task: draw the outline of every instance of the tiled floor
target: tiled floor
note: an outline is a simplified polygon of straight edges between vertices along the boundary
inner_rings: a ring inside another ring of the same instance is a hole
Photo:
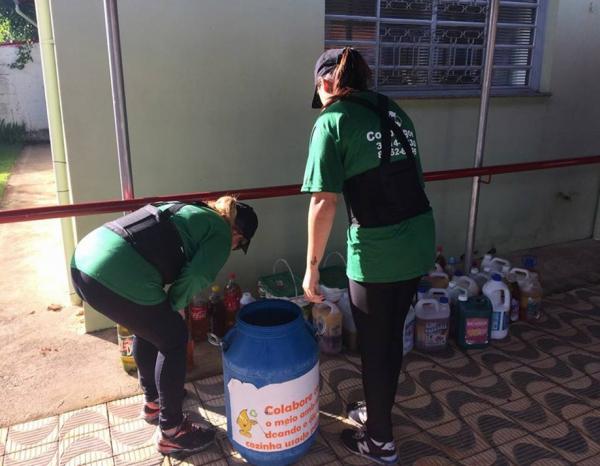
[[[453,345],[438,354],[411,353],[407,357],[393,412],[398,449],[402,465],[566,465],[571,464],[600,465],[600,285],[551,296],[545,300],[546,315],[535,325],[517,323],[512,326],[510,336],[486,349],[466,352]],[[45,419],[0,429],[0,466],[31,465],[92,465],[96,466],[147,465],[196,465],[225,466],[245,463],[227,440],[222,377],[213,377],[188,384],[185,409],[204,417],[218,429],[217,443],[206,451],[182,461],[161,457],[153,447],[154,428],[137,419],[142,396],[115,401]],[[354,354],[322,359],[321,422],[317,440],[311,451],[299,464],[308,466],[329,465],[362,465],[370,462],[348,454],[338,441],[339,432],[348,426],[343,414],[345,404],[362,398],[359,359]]]

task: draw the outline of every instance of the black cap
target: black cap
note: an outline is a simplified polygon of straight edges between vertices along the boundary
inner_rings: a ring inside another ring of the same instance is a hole
[[[331,73],[339,63],[344,49],[340,48],[338,49],[330,49],[323,52],[316,62],[314,72],[314,79],[315,89],[312,104],[312,108],[322,108],[322,103],[317,90],[318,79]]]
[[[241,202],[236,202],[236,210],[237,212],[235,222],[235,226],[247,241],[239,247],[246,253],[251,240],[257,230],[258,224],[258,219],[253,207]]]

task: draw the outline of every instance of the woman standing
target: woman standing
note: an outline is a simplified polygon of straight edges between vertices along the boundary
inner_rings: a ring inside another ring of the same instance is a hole
[[[303,285],[307,298],[315,303],[321,301],[318,267],[324,253],[334,219],[338,194],[343,193],[348,213],[347,250],[350,301],[359,339],[365,401],[348,405],[348,417],[361,425],[361,429],[342,431],[342,441],[348,450],[382,464],[395,464],[398,459],[392,432],[391,412],[394,402],[402,363],[404,322],[419,280],[433,266],[435,237],[433,214],[425,192],[414,127],[411,120],[397,104],[383,95],[368,91],[370,69],[358,51],[347,48],[326,51],[319,57],[314,70],[315,88],[313,108],[324,107],[313,128],[302,191],[312,193],[308,217],[307,265]]]
[[[258,220],[252,208],[228,196],[208,204],[187,204],[176,202],[157,205],[149,205],[94,230],[81,240],[76,249],[71,264],[72,281],[79,296],[92,307],[112,320],[126,327],[135,334],[133,354],[138,367],[139,382],[146,397],[142,415],[147,422],[160,424],[160,433],[157,437],[157,448],[162,454],[187,455],[202,450],[213,442],[216,432],[193,423],[182,413],[188,332],[183,316],[183,310],[197,293],[212,283],[229,256],[231,250],[243,249],[245,253],[257,228]],[[171,284],[167,292],[164,287]]]

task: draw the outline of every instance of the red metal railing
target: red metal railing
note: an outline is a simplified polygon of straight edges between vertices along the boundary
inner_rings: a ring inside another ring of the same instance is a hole
[[[210,192],[201,192],[139,198],[130,200],[116,200],[92,202],[69,205],[58,205],[0,211],[0,224],[27,221],[115,212],[120,212],[132,210],[151,202],[159,202],[177,199],[183,201],[212,200],[226,194],[235,193],[240,200],[257,199],[291,196],[300,194],[300,185],[285,185],[272,187]],[[600,163],[600,155],[584,157],[509,164],[474,168],[447,170],[424,173],[425,181],[438,181],[483,176],[577,166],[595,164]]]

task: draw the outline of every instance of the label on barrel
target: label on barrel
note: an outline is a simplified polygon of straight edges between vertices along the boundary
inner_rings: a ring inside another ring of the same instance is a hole
[[[271,452],[286,450],[299,445],[311,437],[318,427],[319,417],[319,367],[318,362],[311,370],[299,378],[277,384],[271,384],[258,389],[253,384],[231,379],[228,384],[233,440],[244,447],[254,451]]]

